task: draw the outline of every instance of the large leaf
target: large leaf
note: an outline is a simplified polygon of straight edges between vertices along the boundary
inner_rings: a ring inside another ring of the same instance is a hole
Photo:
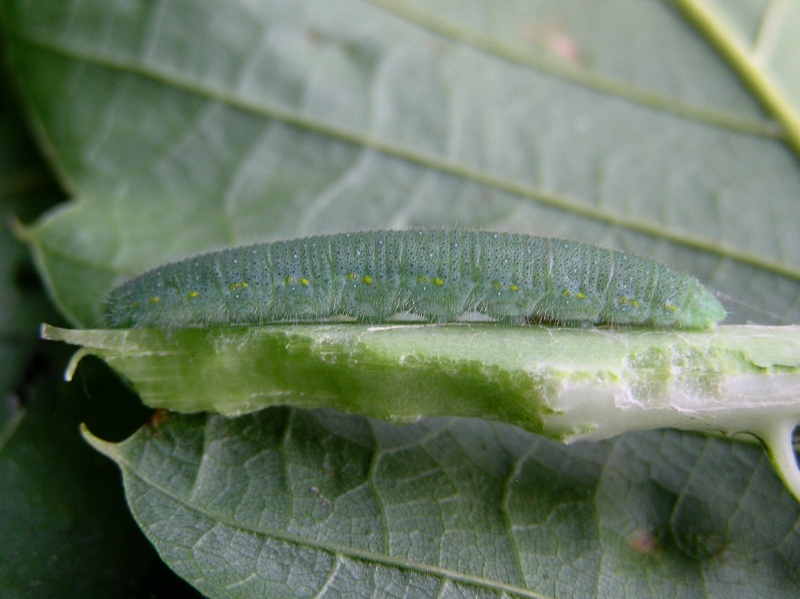
[[[277,408],[238,418],[170,415],[159,427],[146,429],[116,446],[90,437],[93,444],[121,465],[132,512],[171,566],[204,593],[216,597],[369,597],[679,597],[789,597],[797,595],[797,507],[775,478],[759,449],[669,432],[657,432],[568,447],[532,437],[517,428],[480,421],[435,418],[407,428],[325,411],[311,412]],[[737,464],[719,472],[720,458]]]
[[[7,0],[2,3],[15,66],[41,140],[76,200],[26,231],[52,295],[74,325],[97,325],[103,297],[120,278],[175,258],[211,248],[317,232],[415,225],[477,227],[565,236],[643,254],[682,267],[729,296],[730,321],[797,322],[798,314],[800,178],[790,118],[797,103],[797,75],[780,56],[798,19],[789,9],[774,27],[773,11],[738,3],[717,18],[703,18],[708,2],[457,2],[323,1],[261,2],[159,1],[59,3]],[[399,452],[385,477],[400,501],[383,493],[374,504],[348,501],[345,527],[397,509],[408,542],[363,554],[366,541],[353,535],[340,554],[356,551],[361,561],[341,560],[325,590],[336,595],[341,572],[373,591],[395,588],[380,555],[389,555],[409,573],[404,560],[486,582],[495,594],[507,587],[524,592],[642,596],[652,589],[711,596],[734,592],[719,580],[737,580],[736,595],[796,595],[798,537],[791,525],[771,526],[769,522],[796,522],[797,511],[755,450],[671,433],[627,436],[612,444],[574,449],[554,447],[513,429],[477,425],[467,436],[482,458],[475,469],[458,450],[465,437],[433,435],[459,486],[440,511],[459,525],[432,528],[424,504],[431,491],[412,483],[426,478],[430,466],[414,452]],[[155,493],[129,494],[135,513],[170,565],[207,592],[235,594],[254,547],[264,549],[262,565],[285,568],[287,591],[315,593],[295,565],[313,553],[297,550],[322,535],[315,516],[332,493],[318,484],[286,488],[296,516],[307,526],[273,552],[262,531],[251,527],[261,503],[241,503],[216,480],[208,489],[221,497],[220,510],[199,509],[215,527],[198,543],[176,540],[214,567],[196,569],[160,539],[174,539],[195,525],[198,512],[182,500],[181,477],[155,483]],[[511,471],[500,457],[511,437],[546,475],[526,490],[525,505],[544,506],[532,519],[536,532],[505,554],[485,534],[496,516],[497,496],[463,495],[469,482],[495,493]],[[590,471],[608,448],[628,447],[619,485],[603,508],[578,501],[596,520],[563,508],[575,504],[572,484],[558,485],[573,469]],[[636,509],[662,523],[676,513],[686,527],[676,537],[698,563],[689,579],[681,559],[658,560],[661,538]],[[215,446],[203,420],[177,418],[156,431],[182,448],[207,438],[200,463],[211,463]],[[337,452],[316,429],[300,436],[299,459],[319,465]],[[621,537],[639,529],[628,544],[648,555],[635,568],[616,569]],[[256,434],[254,451],[225,454],[234,470],[255,466],[247,457],[269,451],[269,441]],[[231,447],[248,442],[248,421],[208,419],[228,427]],[[747,77],[740,56],[760,55],[770,41],[762,79]],[[142,509],[138,501],[162,494],[173,500],[166,512]],[[209,541],[215,531],[243,551],[237,558]],[[729,555],[764,556],[763,562],[736,558],[718,579],[712,575]],[[691,489],[682,511],[659,495]],[[430,423],[407,429],[374,424],[391,436],[415,435]],[[741,537],[730,514],[761,521]],[[323,429],[337,426],[339,416],[315,413]],[[665,484],[659,466],[686,478]],[[275,411],[256,421],[279,427]],[[281,469],[256,468],[255,474],[280,476]],[[654,493],[631,493],[637,479]],[[753,531],[776,532],[762,543]],[[611,543],[599,532],[620,531]],[[619,509],[633,515],[620,526]],[[196,451],[184,472],[191,479]],[[704,539],[738,540],[732,545]],[[507,554],[519,565],[509,570]]]
[[[800,218],[800,175],[795,157],[778,136],[782,125],[764,116],[752,94],[696,29],[669,4],[631,0],[614,4],[574,2],[492,2],[374,3],[354,1],[228,2],[222,11],[217,3],[186,0],[135,2],[113,9],[99,0],[70,5],[6,0],[5,11],[13,53],[35,121],[65,180],[78,192],[75,205],[43,221],[30,235],[54,297],[76,325],[98,325],[100,303],[112,284],[128,274],[210,248],[317,232],[382,227],[459,225],[565,236],[632,251],[682,266],[733,299],[731,320],[797,322],[800,243],[794,227]]]

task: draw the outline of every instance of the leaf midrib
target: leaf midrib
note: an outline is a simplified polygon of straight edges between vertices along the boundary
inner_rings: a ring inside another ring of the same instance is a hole
[[[532,599],[551,599],[547,596],[515,585],[440,567],[343,545],[318,540],[287,532],[286,530],[260,527],[246,527],[227,518],[223,518],[177,495],[170,489],[160,485],[134,468],[132,464],[120,450],[119,446],[93,437],[87,430],[83,433],[93,447],[116,462],[126,477],[132,477],[187,509],[214,523],[219,523],[234,531],[240,531],[244,534],[254,534],[317,550],[326,553],[372,564],[379,564],[393,568],[409,570],[442,579],[471,586],[509,593]]]
[[[716,48],[766,110],[776,118],[784,130],[785,140],[796,156],[800,156],[800,115],[796,114],[788,98],[781,91],[777,84],[760,65],[757,54],[749,52],[744,43],[738,38],[733,27],[727,21],[721,11],[715,9],[711,3],[700,0],[675,0],[678,7],[689,21],[693,22],[696,26]]]
[[[782,139],[785,133],[778,123],[767,120],[754,119],[676,100],[651,91],[612,78],[599,75],[587,69],[545,59],[517,48],[505,42],[437,16],[432,12],[413,7],[406,3],[399,3],[395,0],[364,0],[414,25],[425,29],[454,42],[469,46],[498,59],[557,77],[588,89],[617,97],[632,103],[644,106],[716,127],[747,134]]]

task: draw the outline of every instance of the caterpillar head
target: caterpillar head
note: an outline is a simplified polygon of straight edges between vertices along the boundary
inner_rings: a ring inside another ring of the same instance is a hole
[[[711,292],[698,283],[691,290],[685,302],[676,316],[676,325],[680,327],[702,329],[713,327],[726,317],[726,310]]]

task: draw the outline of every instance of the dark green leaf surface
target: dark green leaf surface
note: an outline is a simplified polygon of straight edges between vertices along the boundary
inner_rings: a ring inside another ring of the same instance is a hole
[[[20,422],[0,453],[0,538],[2,542],[0,565],[0,595],[4,597],[113,597],[130,596],[152,557],[149,548],[126,512],[124,499],[119,491],[117,473],[88,449],[78,434],[79,415],[84,408],[80,386],[54,382],[63,361],[39,372],[40,381],[31,388],[30,404]]]
[[[566,446],[545,441],[513,427],[473,420],[430,419],[416,425],[394,426],[356,416],[275,408],[240,418],[169,415],[167,420],[116,446],[89,436],[91,442],[121,466],[132,511],[165,560],[203,593],[217,597],[411,596],[416,597],[769,597],[791,597],[799,592],[797,504],[779,485],[760,449],[671,432],[631,435],[612,442]],[[720,471],[720,458],[731,465]]]
[[[13,396],[17,387],[27,384],[25,372],[31,362],[37,340],[37,331],[42,318],[59,318],[47,302],[30,259],[29,249],[12,235],[11,229],[15,219],[32,219],[51,206],[58,196],[54,189],[52,178],[42,160],[35,150],[24,123],[20,108],[6,85],[0,84],[0,393],[6,398]],[[17,418],[15,414],[23,401],[7,399],[0,413],[0,449],[4,441],[4,429],[10,433]],[[0,76],[7,73],[0,67]]]

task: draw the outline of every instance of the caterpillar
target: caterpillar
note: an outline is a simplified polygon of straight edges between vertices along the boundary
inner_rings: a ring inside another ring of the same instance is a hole
[[[516,234],[453,230],[384,231],[326,235],[226,249],[162,266],[130,280],[112,291],[105,305],[105,322],[110,328],[149,327],[170,329],[225,324],[322,321],[344,316],[367,322],[382,322],[404,314],[435,322],[461,320],[477,313],[494,320],[517,324],[532,320],[565,324],[600,323],[693,328],[707,328],[724,319],[726,312],[717,299],[693,277],[651,260],[574,241]]]

